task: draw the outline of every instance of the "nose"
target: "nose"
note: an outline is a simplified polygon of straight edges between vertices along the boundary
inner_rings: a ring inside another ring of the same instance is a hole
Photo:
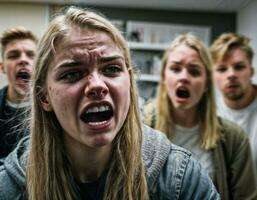
[[[187,69],[184,69],[180,72],[179,77],[181,82],[185,82],[185,83],[189,82],[190,77],[188,72]]]
[[[89,75],[88,75],[87,79],[87,83],[85,89],[85,93],[87,97],[91,99],[100,100],[104,98],[108,93],[108,88],[101,76],[97,73],[93,73]]]
[[[234,68],[233,67],[229,67],[228,70],[227,74],[228,76],[227,75],[228,79],[234,79],[236,76],[236,72]]]
[[[27,55],[25,55],[27,54],[23,52],[23,54],[22,52],[19,60],[19,65],[24,66],[25,66],[29,65],[30,61],[29,63],[29,59]]]

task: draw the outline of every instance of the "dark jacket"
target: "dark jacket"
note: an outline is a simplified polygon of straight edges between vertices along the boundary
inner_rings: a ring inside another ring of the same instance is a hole
[[[26,127],[23,122],[25,118],[25,108],[13,108],[9,106],[8,107],[6,103],[7,93],[7,86],[0,90],[0,159],[4,158],[14,149],[18,142],[23,136],[27,134],[27,130]]]
[[[204,170],[203,170],[198,162],[192,158],[190,153],[186,150],[170,143],[168,139],[163,134],[145,126],[144,128],[143,143],[142,151],[146,169],[146,174],[150,198],[152,200],[201,200],[213,200],[220,199],[212,182]],[[25,191],[25,171],[28,152],[29,138],[24,139],[18,146],[5,160],[4,165],[0,167],[0,200],[15,200],[22,199]]]
[[[249,140],[244,132],[240,127],[233,123],[225,119],[219,118],[221,126],[221,130],[223,137],[219,140],[216,148],[212,150],[214,155],[215,173],[214,183],[217,189],[220,194],[222,200],[239,200],[248,199],[253,194],[256,188],[256,182],[254,174],[253,163],[251,155]],[[154,101],[146,105],[145,110],[145,123],[153,127],[155,123],[155,112]]]

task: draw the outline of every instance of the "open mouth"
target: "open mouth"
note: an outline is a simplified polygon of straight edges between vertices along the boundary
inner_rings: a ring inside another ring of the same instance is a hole
[[[229,83],[227,87],[230,88],[234,88],[239,87],[239,84],[237,83],[230,83],[230,85]]]
[[[31,77],[30,73],[29,73],[25,71],[21,71],[17,73],[16,77],[17,79],[21,79],[26,82],[30,82],[29,81]]]
[[[188,89],[184,87],[181,87],[177,89],[176,92],[176,96],[180,98],[189,98],[190,97],[190,93]]]
[[[111,107],[112,106],[106,105],[103,105],[99,106],[95,106],[91,107],[84,112],[80,117],[80,118],[83,122],[88,123],[94,125],[99,125],[104,123],[113,117],[113,111]]]

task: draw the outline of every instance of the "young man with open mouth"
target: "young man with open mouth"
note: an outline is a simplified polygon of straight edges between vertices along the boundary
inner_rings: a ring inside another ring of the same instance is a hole
[[[1,37],[2,55],[2,61],[0,64],[1,70],[6,74],[8,82],[7,86],[3,87],[0,91],[0,159],[2,159],[8,155],[13,149],[19,140],[26,131],[25,130],[21,123],[21,119],[23,119],[27,106],[29,106],[28,96],[30,79],[33,67],[33,63],[36,52],[36,47],[37,39],[35,35],[29,30],[28,30],[23,27],[17,27],[6,30]]]

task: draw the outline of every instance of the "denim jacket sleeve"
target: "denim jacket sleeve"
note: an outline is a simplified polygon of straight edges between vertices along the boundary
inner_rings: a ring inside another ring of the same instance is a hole
[[[158,194],[156,199],[165,200],[177,200],[181,199],[186,200],[219,200],[220,198],[219,194],[217,193],[216,189],[211,180],[207,174],[203,169],[198,161],[191,157],[191,154],[183,149],[175,146],[171,150],[169,157],[160,174],[159,181],[157,188]]]

